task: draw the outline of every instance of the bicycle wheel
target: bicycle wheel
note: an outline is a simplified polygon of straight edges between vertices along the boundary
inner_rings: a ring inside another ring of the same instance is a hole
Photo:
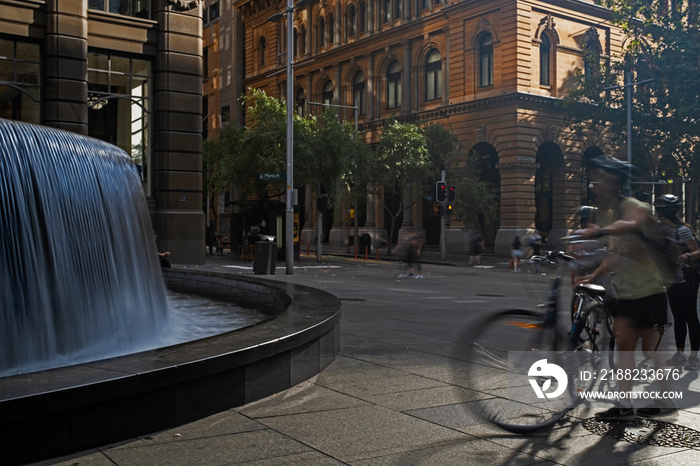
[[[527,433],[552,425],[565,416],[580,400],[576,395],[583,387],[579,376],[583,368],[591,370],[590,354],[567,351],[567,336],[557,328],[543,325],[544,315],[528,310],[509,310],[486,318],[469,328],[474,329],[467,343],[468,374],[469,388],[478,391],[484,398],[471,404],[474,411],[483,418],[513,433]]]

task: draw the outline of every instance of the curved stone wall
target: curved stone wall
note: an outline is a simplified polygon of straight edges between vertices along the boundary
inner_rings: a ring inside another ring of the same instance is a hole
[[[249,403],[293,386],[317,374],[333,361],[339,349],[340,300],[328,293],[304,286],[270,281],[254,277],[232,277],[224,274],[172,269],[163,272],[171,289],[229,300],[243,306],[254,307],[270,314],[270,318],[250,327],[183,344],[100,361],[0,379],[0,436],[5,446],[0,453],[0,464],[18,464],[59,456],[181,425],[233,407]]]

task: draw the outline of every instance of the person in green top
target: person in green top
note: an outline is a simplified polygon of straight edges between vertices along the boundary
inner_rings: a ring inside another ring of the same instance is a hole
[[[590,176],[598,209],[597,214],[597,224],[605,226],[585,229],[580,232],[584,239],[600,238],[604,236],[611,236],[611,248],[614,254],[609,257],[591,274],[577,279],[577,283],[589,283],[612,271],[618,299],[609,305],[615,318],[613,330],[619,355],[619,369],[635,369],[634,350],[640,340],[643,348],[648,347],[654,325],[666,324],[667,303],[665,289],[671,281],[670,269],[664,253],[662,232],[650,205],[633,198],[623,196],[622,191],[633,167],[612,157],[600,156],[593,159]],[[596,414],[598,418],[625,420],[634,419],[636,415],[651,416],[666,413],[660,407],[639,408],[636,412],[629,399],[622,399],[615,407]],[[620,392],[631,392],[634,381],[622,379],[619,383]]]

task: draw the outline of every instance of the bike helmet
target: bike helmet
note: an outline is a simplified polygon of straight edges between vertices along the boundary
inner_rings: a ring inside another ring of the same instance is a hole
[[[657,211],[658,212],[665,215],[671,215],[676,213],[680,209],[681,205],[681,201],[677,196],[670,194],[666,194],[656,198],[654,205]]]
[[[580,224],[581,228],[585,228],[589,223],[596,223],[596,214],[597,208],[592,206],[582,206],[578,208],[578,212],[580,220]]]
[[[591,168],[599,168],[614,175],[618,178],[620,185],[624,185],[629,177],[631,176],[634,166],[628,163],[613,157],[604,155],[601,155],[590,159],[589,163]]]

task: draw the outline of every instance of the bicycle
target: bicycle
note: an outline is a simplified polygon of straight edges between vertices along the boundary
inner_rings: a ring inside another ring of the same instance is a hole
[[[550,252],[546,258],[549,263],[558,263],[557,273],[548,290],[547,301],[536,310],[516,309],[503,311],[485,318],[470,327],[478,330],[470,336],[467,346],[468,374],[471,388],[481,393],[485,398],[472,403],[478,414],[487,420],[513,433],[527,433],[552,425],[561,419],[581,402],[580,392],[591,388],[594,382],[591,377],[586,378],[583,374],[595,372],[602,358],[599,351],[598,334],[591,326],[592,320],[584,317],[596,314],[583,311],[584,307],[590,311],[598,308],[598,291],[595,284],[579,287],[584,301],[576,321],[583,325],[573,331],[564,328],[559,318],[560,285],[565,264],[576,259],[561,252]],[[590,306],[586,300],[595,299],[595,305]]]

